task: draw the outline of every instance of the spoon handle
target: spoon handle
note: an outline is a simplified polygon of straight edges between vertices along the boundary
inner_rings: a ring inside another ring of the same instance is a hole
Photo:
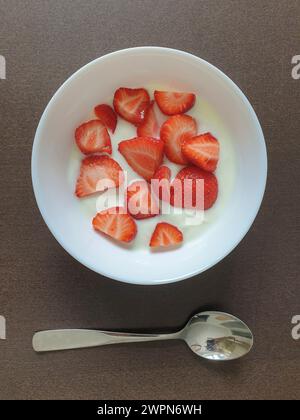
[[[41,331],[34,334],[32,342],[33,348],[36,352],[43,352],[70,349],[93,347],[111,344],[150,341],[175,339],[179,337],[179,333],[167,334],[145,334],[129,333],[79,329],[61,329],[59,330],[51,330]]]

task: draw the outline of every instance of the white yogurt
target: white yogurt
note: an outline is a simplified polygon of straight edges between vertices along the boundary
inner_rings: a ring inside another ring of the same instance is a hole
[[[218,179],[219,189],[218,197],[213,207],[204,212],[204,218],[202,213],[195,213],[191,217],[191,211],[182,209],[175,209],[169,205],[170,214],[162,214],[145,220],[136,220],[138,231],[137,235],[130,247],[134,248],[147,247],[152,233],[157,223],[163,221],[171,223],[178,227],[184,234],[184,244],[192,241],[200,235],[207,229],[220,217],[232,192],[236,169],[234,148],[230,136],[221,120],[208,103],[198,97],[194,106],[187,114],[192,116],[198,122],[198,133],[203,133],[209,131],[220,141],[220,157],[217,169],[215,173]],[[139,175],[134,172],[123,157],[118,151],[118,143],[122,140],[136,137],[136,127],[122,119],[118,117],[117,127],[114,135],[110,133],[113,151],[111,157],[116,160],[127,173],[128,184],[134,180],[140,179]],[[78,199],[78,203],[84,215],[91,220],[97,212],[105,208],[105,201],[111,200],[110,206],[115,206],[113,199],[116,195],[116,191],[112,189],[98,195]],[[70,185],[70,193],[74,194],[76,181],[79,171],[81,160],[84,156],[80,152],[75,143],[70,158],[68,174],[68,178]],[[164,156],[164,162],[171,170],[173,179],[183,166],[172,163]],[[156,85],[146,87],[152,99],[154,89],[167,90],[173,89]],[[155,111],[160,124],[167,119],[155,104]],[[95,118],[94,114],[87,115],[87,120]],[[124,204],[124,195],[120,194],[122,206]],[[104,102],[111,104],[113,99]],[[173,214],[178,211],[182,214]]]

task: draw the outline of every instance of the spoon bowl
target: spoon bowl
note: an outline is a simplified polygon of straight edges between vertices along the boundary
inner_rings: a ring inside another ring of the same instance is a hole
[[[244,322],[233,316],[226,313],[209,311],[200,313],[193,316],[182,331],[182,339],[184,339],[192,351],[201,357],[212,360],[233,360],[243,356],[249,352],[253,344],[253,336],[250,330]]]

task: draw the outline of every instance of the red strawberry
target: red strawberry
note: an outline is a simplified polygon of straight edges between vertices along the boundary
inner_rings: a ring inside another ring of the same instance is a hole
[[[162,126],[160,132],[160,138],[164,141],[165,145],[165,153],[169,160],[175,163],[180,164],[186,164],[188,161],[182,153],[181,148],[183,143],[188,139],[196,135],[197,133],[197,124],[195,120],[191,117],[187,115],[176,115],[169,118]]]
[[[217,139],[209,133],[204,133],[206,134],[199,135],[186,140],[182,146],[182,152],[185,157],[192,163],[197,166],[207,171],[213,172],[216,168],[218,162],[219,156],[219,143]]]
[[[154,94],[155,100],[159,107],[162,112],[166,115],[170,115],[181,114],[186,112],[193,107],[194,103],[195,103],[196,97],[194,93],[177,92],[155,91]]]
[[[203,210],[203,206],[199,206],[197,202],[197,194],[196,196],[198,180],[204,180],[204,210],[209,209],[216,201],[218,193],[218,184],[216,176],[212,173],[203,170],[194,166],[188,166],[179,171],[171,186],[171,198],[170,202],[173,206],[189,208],[196,208],[199,210]],[[190,182],[184,183],[185,180],[191,180]]]
[[[154,139],[150,137],[137,137],[132,139],[126,140],[120,142],[118,148],[119,152],[121,153],[133,170],[143,177],[148,181],[152,178],[155,172],[162,162],[163,156],[164,143],[160,140]]]
[[[148,92],[143,88],[139,88],[135,89],[122,87],[115,92],[114,97],[113,103],[115,111],[123,118],[133,124],[138,125],[143,121],[145,112],[149,106],[150,102],[150,98]]]
[[[124,208],[120,207],[114,207],[100,212],[94,217],[92,222],[94,229],[99,231],[119,241],[125,242],[129,242],[133,240],[137,233],[137,227],[135,222],[131,216],[127,214]]]
[[[149,185],[146,181],[142,180],[141,181],[137,181],[128,186],[126,194],[127,208],[128,212],[136,219],[143,219],[156,216],[159,212],[159,207],[156,199],[152,196],[151,191]]]
[[[117,117],[114,111],[109,105],[105,104],[100,104],[95,107],[94,110],[96,117],[109,129],[114,133],[117,123]]]
[[[81,152],[85,154],[89,154],[101,152],[112,153],[111,140],[107,130],[105,126],[101,121],[97,120],[91,120],[81,125],[77,128],[75,132],[75,136],[76,142]]]
[[[168,201],[169,203],[170,197],[170,185],[171,173],[170,169],[166,166],[162,165],[155,173],[151,181],[151,185],[152,189],[156,195],[160,198],[160,200]],[[157,182],[154,181],[159,181]]]
[[[84,197],[99,192],[103,191],[109,188],[118,187],[123,181],[123,171],[119,164],[111,158],[107,156],[93,155],[95,156],[89,156],[82,160],[79,177],[78,176],[75,194],[79,197]]]
[[[181,231],[176,227],[166,222],[162,222],[157,224],[155,229],[152,235],[149,245],[151,247],[166,247],[179,244],[183,241],[183,235]]]
[[[141,124],[137,127],[137,135],[140,136],[145,136],[157,138],[159,137],[159,127],[157,119],[155,114],[154,107],[154,101],[151,101],[151,102],[148,108],[145,113],[144,119]]]
[[[153,179],[156,179],[161,180],[165,179],[169,181],[170,181],[171,177],[171,171],[167,166],[163,165],[158,168],[158,169],[155,173],[153,177]]]

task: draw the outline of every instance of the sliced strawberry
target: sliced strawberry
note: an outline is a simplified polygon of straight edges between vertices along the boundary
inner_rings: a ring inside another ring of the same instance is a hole
[[[137,227],[135,222],[132,217],[128,214],[124,208],[120,207],[114,207],[100,212],[94,217],[92,222],[94,229],[99,231],[119,241],[125,242],[129,242],[133,240],[137,233]]]
[[[132,139],[126,140],[120,142],[118,148],[119,152],[121,153],[133,170],[143,177],[148,181],[151,179],[155,172],[162,162],[163,156],[164,143],[160,140],[154,139],[150,137],[137,137]]]
[[[139,88],[135,89],[122,87],[115,92],[114,97],[113,103],[115,111],[123,118],[129,122],[136,125],[140,124],[144,118],[145,112],[149,106],[150,102],[150,98],[148,92],[143,88]]]
[[[196,208],[199,210],[207,210],[215,203],[218,193],[218,184],[216,176],[212,173],[203,170],[194,166],[188,166],[179,171],[171,186],[171,197],[170,201],[171,205],[178,207],[178,206],[186,208]],[[204,180],[204,198],[203,196],[204,206],[198,205],[197,198],[197,190],[199,187],[198,193],[202,192],[202,188],[200,182],[198,184],[198,180]],[[184,180],[191,180],[185,184]]]
[[[186,112],[193,107],[195,102],[196,98],[195,94],[191,93],[179,92],[155,91],[154,94],[155,100],[159,107],[162,112],[166,115],[170,115],[181,114]]]
[[[188,139],[196,135],[197,133],[197,124],[195,120],[191,117],[187,115],[176,115],[169,118],[162,126],[160,132],[160,136],[161,140],[165,143],[165,153],[169,160],[175,163],[180,164],[186,164],[188,161],[182,153],[181,148],[183,143]]]
[[[162,222],[157,224],[155,229],[152,235],[149,245],[151,247],[166,247],[179,244],[183,241],[183,235],[181,231],[175,226],[165,222]]]
[[[101,152],[112,153],[111,140],[108,132],[105,126],[101,121],[97,120],[91,120],[81,125],[76,129],[75,133],[75,137],[77,145],[83,154],[89,154]]]
[[[155,194],[157,196],[162,200],[170,202],[170,187],[171,171],[168,167],[163,165],[155,172],[151,181],[151,186],[152,190]]]
[[[159,136],[159,127],[157,119],[155,114],[154,107],[154,101],[151,101],[151,102],[148,108],[145,113],[144,119],[141,124],[137,127],[137,135],[140,136],[146,136],[156,138],[160,137]]]
[[[156,179],[161,180],[165,179],[169,181],[170,181],[171,177],[171,171],[167,166],[163,165],[158,168],[153,177],[153,179]]]
[[[123,170],[117,162],[108,156],[103,156],[95,155],[93,156],[89,156],[82,160],[81,164],[80,173],[77,181],[75,194],[79,197],[84,197],[99,192],[103,191],[109,188],[117,187],[123,183]]]
[[[148,183],[144,180],[140,180],[142,181],[137,181],[128,186],[126,193],[127,209],[130,214],[136,219],[143,219],[155,216],[159,214],[159,206],[156,200],[151,193],[151,190]]]
[[[186,140],[185,141],[182,146],[182,152],[185,157],[192,163],[197,166],[207,171],[213,172],[216,169],[219,157],[219,143],[217,139],[210,133],[204,133],[206,134],[199,135]]]
[[[117,123],[117,118],[116,114],[112,108],[109,105],[105,104],[100,104],[95,107],[94,110],[96,117],[109,129],[114,133]]]

